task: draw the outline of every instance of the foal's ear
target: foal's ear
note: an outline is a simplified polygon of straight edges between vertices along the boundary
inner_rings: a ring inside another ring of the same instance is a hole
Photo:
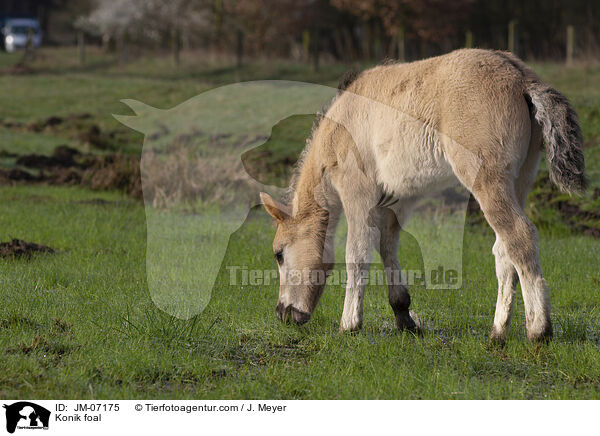
[[[279,223],[283,221],[291,215],[291,208],[288,206],[276,201],[267,193],[261,192],[260,197],[262,203],[268,213]]]

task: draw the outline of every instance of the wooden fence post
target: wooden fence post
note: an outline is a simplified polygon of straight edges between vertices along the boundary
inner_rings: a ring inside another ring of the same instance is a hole
[[[405,31],[404,26],[401,26],[398,30],[397,34],[398,56],[398,60],[402,62],[406,61],[405,37]]]
[[[303,60],[304,62],[308,62],[310,57],[310,31],[308,30],[304,30],[302,34],[302,52]]]
[[[465,36],[465,48],[473,48],[473,34],[471,30],[467,30]]]
[[[508,29],[508,50],[514,54],[518,56],[518,33],[517,24],[519,23],[514,19],[509,22]]]
[[[574,52],[575,46],[575,33],[574,26],[568,25],[566,29],[567,34],[566,43],[566,64],[570,67],[573,63]]]

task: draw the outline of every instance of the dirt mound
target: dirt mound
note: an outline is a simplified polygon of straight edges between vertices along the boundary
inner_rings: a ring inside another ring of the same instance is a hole
[[[45,130],[47,128],[56,128],[61,125],[67,124],[74,128],[79,126],[78,122],[92,118],[92,115],[88,113],[75,113],[64,117],[53,115],[44,119],[27,123],[14,120],[8,120],[6,119],[0,120],[0,126],[9,129],[13,129],[25,131],[32,131],[37,132]]]
[[[136,198],[142,198],[140,167],[140,160],[138,156],[117,153],[103,156],[82,153],[76,149],[63,145],[55,148],[51,156],[32,154],[19,157],[15,163],[24,168],[0,169],[0,184],[33,183],[45,183],[55,185],[74,185],[81,184],[95,190],[120,190]]]
[[[13,239],[12,241],[0,243],[0,257],[23,257],[30,258],[33,253],[54,253],[54,250],[50,247],[17,239]]]
[[[40,177],[19,169],[15,169],[5,170],[0,169],[0,184],[13,184],[17,182],[35,182],[40,181]]]
[[[119,133],[117,130],[108,131],[104,131],[96,124],[89,121],[93,116],[88,113],[75,113],[67,116],[63,116],[53,115],[44,119],[28,122],[6,119],[0,120],[1,127],[19,132],[44,132],[63,137],[67,137],[78,142],[83,145],[87,144],[98,149],[107,150],[116,149],[115,140]]]
[[[594,221],[600,221],[600,212],[585,210],[570,201],[559,201],[555,203],[559,211],[568,224],[576,231],[595,238],[600,238],[600,228],[590,226],[584,223],[591,220]]]
[[[21,156],[16,160],[16,164],[30,168],[43,169],[57,167],[63,168],[74,167],[86,167],[82,163],[74,161],[76,156],[81,156],[81,153],[77,150],[66,145],[62,145],[55,148],[51,156],[33,154]]]

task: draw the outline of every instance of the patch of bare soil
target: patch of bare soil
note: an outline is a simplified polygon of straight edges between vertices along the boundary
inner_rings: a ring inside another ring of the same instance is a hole
[[[6,169],[0,169],[0,184],[43,183],[54,185],[83,185],[95,190],[109,190],[114,189],[123,191],[135,198],[141,198],[142,194],[139,157],[132,155],[124,155],[119,153],[102,156],[86,153],[82,153],[73,148],[63,145],[55,148],[51,156],[33,154],[20,156],[15,163],[22,168]]]
[[[77,113],[64,117],[53,115],[45,119],[28,123],[12,120],[0,120],[0,127],[23,131],[30,131],[37,132],[42,131],[48,128],[54,128],[60,125],[73,123],[77,123],[78,121],[90,119],[92,115],[88,113]],[[76,127],[80,127],[78,123]]]
[[[600,239],[600,229],[596,224],[600,219],[600,212],[595,210],[583,209],[578,203],[584,204],[575,197],[567,197],[551,184],[546,174],[541,175],[538,179],[537,186],[542,189],[533,195],[533,199],[543,204],[549,205],[554,209],[558,210],[562,218],[574,232]],[[600,195],[600,188],[596,188],[592,194],[592,200],[597,200]]]
[[[51,156],[39,155],[35,154],[25,155],[18,158],[15,163],[18,165],[30,168],[43,169],[58,167],[62,168],[73,167],[85,168],[86,166],[84,162],[75,162],[75,156],[81,156],[79,150],[63,145],[55,148]]]
[[[574,219],[585,220],[600,220],[600,212],[587,211],[583,210],[577,205],[569,201],[560,201],[556,203],[558,209],[569,225],[575,230],[589,236],[600,239],[600,228],[592,227],[577,221]]]
[[[0,169],[0,185],[14,184],[18,182],[35,182],[40,180],[39,176],[36,176],[26,171],[21,170],[17,169],[4,170]]]
[[[26,123],[26,122],[11,120],[0,120],[0,127],[20,132],[45,132],[60,136],[65,136],[77,141],[82,144],[86,144],[97,149],[107,150],[113,148],[116,131],[102,131],[100,127],[96,124],[90,124],[88,120],[92,118],[92,115],[88,113],[77,113],[67,116],[58,116],[54,115],[41,120]]]
[[[35,253],[54,253],[53,249],[47,246],[16,239],[11,240],[13,241],[0,243],[0,257],[23,257],[30,258]]]

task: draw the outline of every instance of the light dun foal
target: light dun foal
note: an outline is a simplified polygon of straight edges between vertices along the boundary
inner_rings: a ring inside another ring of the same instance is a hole
[[[342,209],[348,221],[346,260],[348,279],[340,331],[360,330],[363,317],[364,276],[369,267],[373,248],[378,249],[388,273],[389,300],[398,329],[415,329],[416,325],[409,312],[410,296],[405,286],[389,279],[400,270],[397,254],[400,229],[420,198],[460,182],[474,195],[497,237],[493,249],[499,288],[491,339],[503,343],[509,326],[516,286],[520,279],[525,307],[527,334],[530,341],[546,340],[552,336],[548,287],[542,275],[538,252],[537,230],[524,213],[525,202],[536,176],[542,152],[546,152],[552,182],[565,191],[571,193],[583,191],[586,185],[581,131],[575,113],[564,96],[541,81],[537,75],[520,60],[509,53],[470,49],[412,63],[377,66],[362,73],[344,86],[316,127],[305,151],[294,182],[290,204],[282,204],[263,193],[261,199],[267,211],[279,223],[273,245],[280,272],[280,289],[276,312],[283,321],[289,316],[300,325],[308,321],[325,287],[322,278],[333,267],[333,234]],[[300,271],[323,274],[303,275],[301,281],[288,280],[290,275]]]

